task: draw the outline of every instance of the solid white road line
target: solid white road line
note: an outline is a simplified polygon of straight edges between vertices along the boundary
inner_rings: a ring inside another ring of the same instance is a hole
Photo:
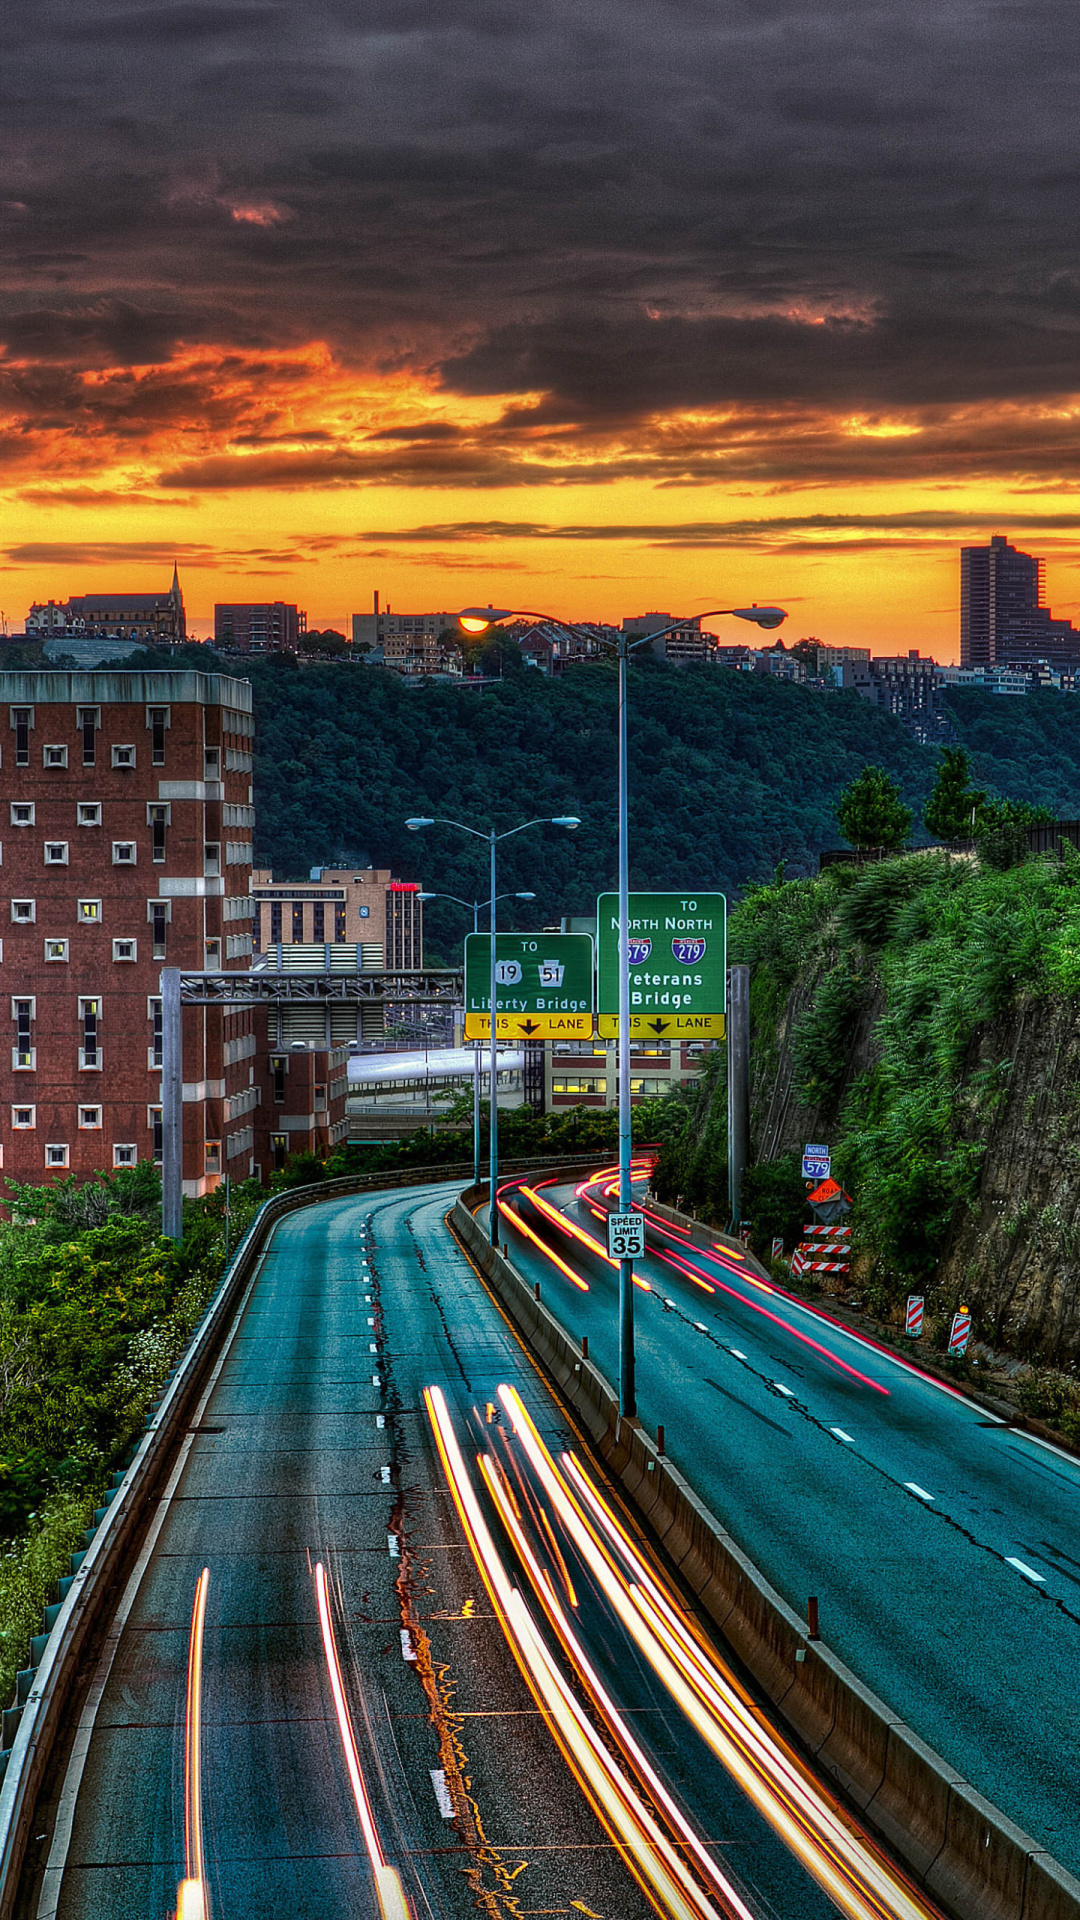
[[[1040,1584],[1045,1584],[1045,1577],[1016,1557],[1006,1556],[1006,1562],[1031,1581]]]
[[[102,1649],[91,1687],[85,1702],[59,1798],[51,1845],[38,1903],[37,1920],[55,1920],[59,1905],[62,1880],[72,1835],[76,1805],[98,1713],[125,1627],[197,1434],[189,1430],[181,1445],[180,1451]],[[250,1280],[221,1353],[191,1421],[192,1428],[198,1427],[227,1359],[269,1248],[265,1249]]]

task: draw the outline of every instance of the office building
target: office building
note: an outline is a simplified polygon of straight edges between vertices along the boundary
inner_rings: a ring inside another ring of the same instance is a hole
[[[136,642],[143,646],[176,644],[186,639],[186,616],[176,566],[168,592],[110,593],[103,590],[72,597],[63,602],[34,603],[27,615],[25,626],[27,635],[39,636],[47,640],[65,636],[80,638]]]
[[[929,743],[945,736],[946,722],[938,709],[938,685],[936,661],[913,649],[903,656],[878,656],[866,661],[853,661],[843,666],[843,686],[896,717],[922,742]]]
[[[315,868],[305,882],[276,881],[269,870],[254,870],[251,876],[254,951],[265,953],[280,945],[317,947],[347,944],[357,947],[361,965],[400,970],[417,969],[423,966],[423,912],[419,883],[396,880],[389,869]]]
[[[296,651],[300,637],[307,632],[307,614],[292,603],[216,603],[214,608],[215,626],[215,646],[223,650],[244,653],[264,653]]]
[[[0,791],[3,797],[2,958],[10,1041],[0,1056],[3,1174],[29,1182],[131,1166],[161,1153],[162,966],[244,973],[251,961],[252,697],[246,681],[195,672],[9,672],[0,673]],[[212,1189],[226,1172],[243,1179],[258,1168],[258,1035],[252,1010],[192,1007],[183,1010],[183,1191],[193,1198]]]
[[[436,675],[459,677],[464,669],[457,615],[447,611],[412,614],[395,614],[389,607],[381,609],[377,591],[373,597],[373,611],[369,614],[354,614],[351,618],[352,643],[371,657],[372,661],[410,678]]]
[[[672,626],[672,617],[669,613],[655,612],[623,619],[622,632],[636,638],[661,633],[661,638],[656,639],[649,651],[675,665],[712,662],[716,648],[714,635],[702,631],[699,619],[691,619],[674,626],[672,631],[664,634],[663,629]]]

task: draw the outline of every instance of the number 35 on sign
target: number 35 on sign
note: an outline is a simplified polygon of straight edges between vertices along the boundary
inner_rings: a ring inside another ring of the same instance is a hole
[[[610,1258],[631,1260],[643,1257],[645,1253],[644,1215],[638,1211],[629,1211],[624,1213],[614,1212],[608,1215],[608,1252]]]

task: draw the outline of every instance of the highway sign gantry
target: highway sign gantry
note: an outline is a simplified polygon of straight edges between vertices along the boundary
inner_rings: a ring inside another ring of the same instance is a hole
[[[496,1039],[590,1038],[593,1030],[593,941],[588,934],[495,934],[496,991]],[[465,941],[465,1039],[490,1040],[490,934],[472,934]]]
[[[726,897],[718,893],[661,892],[629,894],[630,1037],[644,1040],[717,1039],[725,1036],[726,990]],[[605,1039],[618,1036],[619,902],[616,892],[598,897],[598,1031]]]

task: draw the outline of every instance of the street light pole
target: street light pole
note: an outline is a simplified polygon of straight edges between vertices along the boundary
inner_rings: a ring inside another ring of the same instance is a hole
[[[410,832],[436,825],[447,825],[489,843],[490,883],[490,935],[489,1010],[490,1056],[489,1078],[490,1098],[489,1133],[489,1236],[492,1249],[498,1251],[497,1192],[497,1044],[496,1021],[496,850],[498,843],[536,825],[551,824],[574,831],[582,824],[577,816],[538,816],[498,834],[493,827],[486,832],[443,817],[410,817],[405,823]]]
[[[652,632],[631,637],[622,631],[614,642],[618,664],[618,785],[619,953],[617,1054],[619,1149],[619,1210],[628,1212],[632,1206],[629,998],[629,907],[627,696],[627,664],[631,647],[652,642],[687,625],[686,619],[671,622]],[[636,1417],[633,1280],[633,1261],[622,1259],[619,1264],[619,1330],[620,1414],[628,1419]],[[465,608],[457,617],[464,631],[475,635],[505,619],[524,616],[547,621],[571,633],[577,631],[573,623],[530,609],[495,609],[491,606]],[[765,629],[777,629],[787,617],[785,609],[753,603],[749,608],[717,608],[692,617],[697,621],[730,614]]]

